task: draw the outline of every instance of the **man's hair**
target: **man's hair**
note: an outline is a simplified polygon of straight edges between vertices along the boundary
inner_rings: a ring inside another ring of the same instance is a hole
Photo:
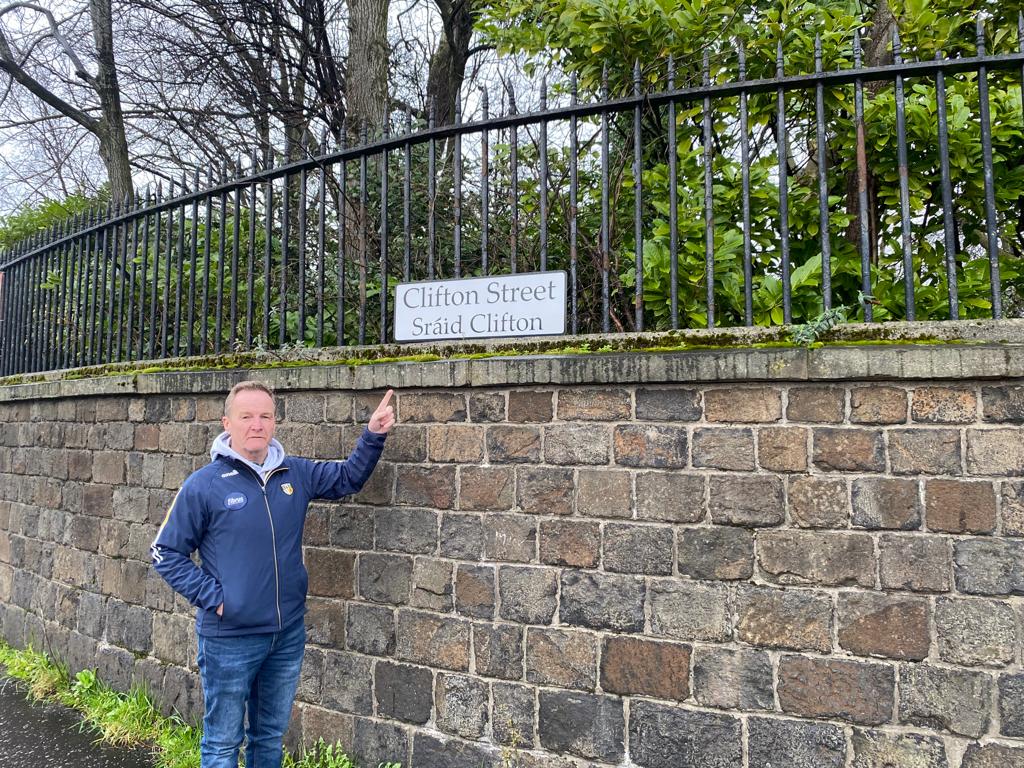
[[[224,412],[226,416],[235,397],[239,392],[250,390],[261,391],[265,393],[274,401],[274,393],[270,386],[263,382],[255,380],[245,380],[234,385],[227,396],[224,405]]]

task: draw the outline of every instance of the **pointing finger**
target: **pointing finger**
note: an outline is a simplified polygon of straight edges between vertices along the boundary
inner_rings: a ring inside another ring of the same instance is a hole
[[[381,411],[386,407],[393,396],[395,390],[391,389],[388,389],[381,401],[376,411]]]

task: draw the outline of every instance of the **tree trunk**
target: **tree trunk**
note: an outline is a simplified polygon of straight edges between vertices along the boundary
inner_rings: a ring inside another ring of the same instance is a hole
[[[101,115],[96,133],[100,143],[100,155],[106,167],[113,201],[119,203],[134,194],[129,156],[114,55],[111,0],[90,0],[89,7],[97,53],[98,71],[93,85],[100,100]]]
[[[349,52],[345,78],[349,136],[357,139],[364,121],[371,136],[380,129],[388,112],[388,97],[389,46],[387,38],[388,0],[350,0],[348,25],[349,39]]]
[[[447,125],[454,122],[455,108],[467,65],[474,24],[473,0],[435,0],[442,17],[443,35],[430,63],[427,88],[428,103],[432,100],[435,106],[436,125]]]
[[[889,47],[897,21],[889,5],[888,0],[880,0],[871,20],[871,37],[864,42],[862,67],[880,66],[892,63],[892,53]],[[876,179],[868,163],[865,174],[868,202],[867,216],[870,260],[877,265],[878,255],[877,239],[878,217]],[[859,183],[858,172],[855,168],[847,175],[846,183],[847,210],[852,218],[846,233],[847,240],[856,245],[860,244],[859,203]],[[889,83],[879,82],[865,83],[864,90],[865,100],[878,93],[881,89],[894,87]]]

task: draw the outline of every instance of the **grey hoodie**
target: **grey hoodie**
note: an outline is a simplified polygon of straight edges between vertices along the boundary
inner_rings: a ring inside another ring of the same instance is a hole
[[[268,453],[262,465],[250,461],[234,450],[230,445],[230,434],[223,431],[214,441],[210,450],[211,460],[215,460],[221,455],[241,461],[255,471],[262,481],[268,473],[280,466],[284,461],[286,454],[280,442],[272,438],[268,447]]]

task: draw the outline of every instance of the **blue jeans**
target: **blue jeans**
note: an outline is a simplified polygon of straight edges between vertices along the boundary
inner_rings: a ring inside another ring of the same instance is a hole
[[[204,693],[205,711],[201,744],[201,768],[237,768],[239,751],[243,741],[243,722],[247,721],[244,733],[246,738],[246,768],[280,768],[282,761],[282,740],[289,723],[292,706],[299,679],[306,637],[304,619],[300,619],[276,633],[228,637],[198,637],[198,664]]]

